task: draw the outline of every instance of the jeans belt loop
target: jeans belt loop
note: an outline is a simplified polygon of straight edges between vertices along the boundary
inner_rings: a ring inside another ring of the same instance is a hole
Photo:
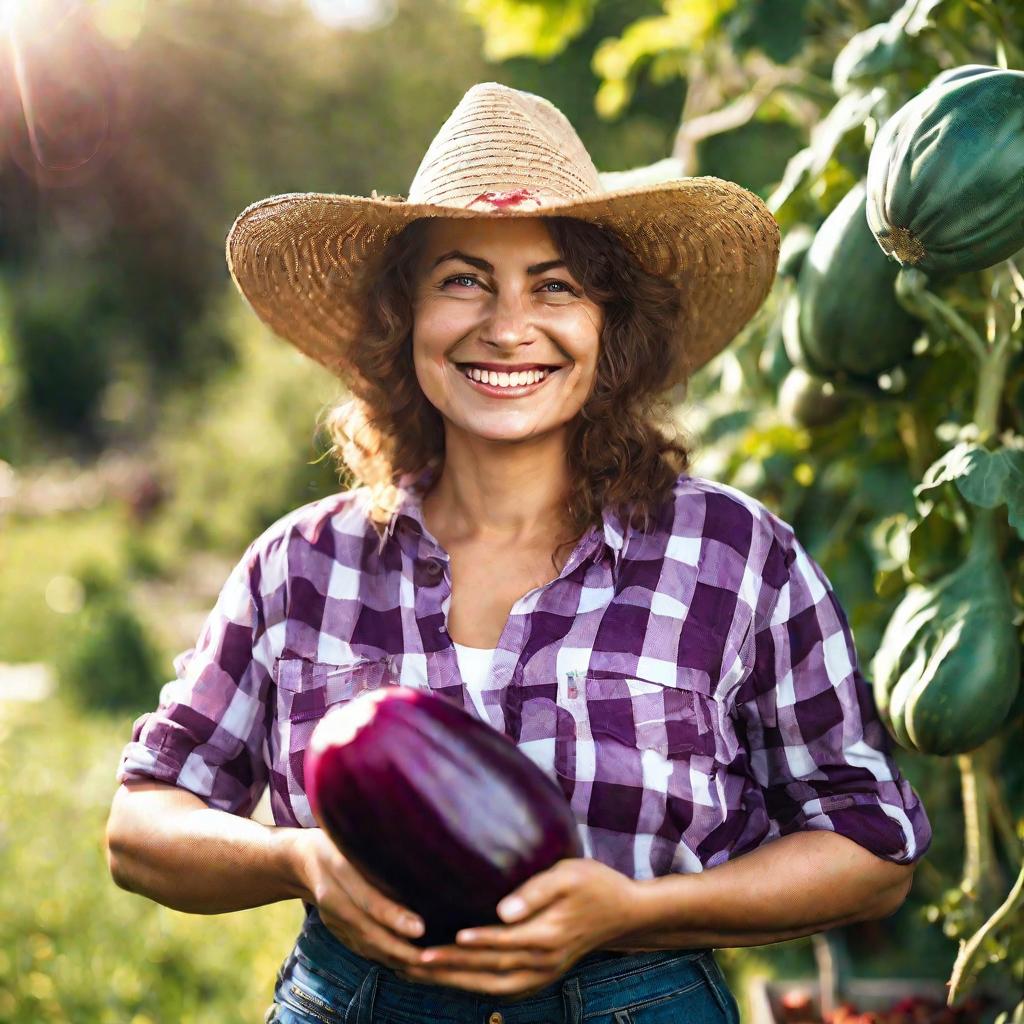
[[[367,972],[346,1012],[345,1024],[373,1024],[373,1012],[378,980],[380,971],[379,967],[374,966]]]
[[[583,1024],[583,1007],[579,976],[566,979],[562,986],[562,996],[565,1014],[565,1024]]]

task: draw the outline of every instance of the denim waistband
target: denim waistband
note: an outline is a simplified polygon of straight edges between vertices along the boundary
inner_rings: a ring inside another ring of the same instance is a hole
[[[445,1004],[452,1019],[477,1020],[483,1006],[523,1010],[532,1019],[543,1019],[545,1005],[568,1021],[582,1021],[582,988],[592,991],[616,987],[641,975],[658,974],[660,970],[691,970],[696,977],[719,971],[711,949],[669,949],[637,953],[596,950],[584,956],[556,981],[526,998],[511,996],[486,995],[455,989],[445,989]],[[375,1004],[390,1002],[395,1007],[414,1006],[427,986],[407,982],[386,966],[361,956],[344,945],[323,923],[315,906],[305,903],[306,917],[293,954],[301,956],[307,964],[325,977],[356,993],[348,1020],[353,1024],[367,1024],[374,1019]]]

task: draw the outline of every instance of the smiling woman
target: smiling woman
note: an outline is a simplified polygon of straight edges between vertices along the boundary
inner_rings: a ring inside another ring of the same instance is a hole
[[[326,417],[339,457],[359,485],[293,510],[252,542],[235,566],[195,648],[180,656],[156,711],[137,720],[118,773],[122,786],[108,827],[112,869],[119,883],[179,908],[211,913],[298,897],[307,917],[277,980],[268,1021],[421,1024],[425,1021],[593,1024],[738,1024],[738,1012],[712,948],[769,943],[892,912],[932,837],[923,806],[893,761],[842,610],[826,576],[784,521],[751,496],[687,472],[688,451],[668,425],[669,395],[734,338],[768,293],[778,260],[778,228],[762,201],[733,183],[702,176],[607,192],[569,121],[542,97],[483,82],[469,90],[425,153],[407,199],[313,194],[273,196],[242,211],[226,241],[232,277],[257,314],[285,339],[345,380],[351,394]],[[316,826],[304,783],[304,755],[318,720],[359,693],[391,684],[428,690],[478,715],[557,781],[575,819],[584,853],[531,876],[455,944],[420,950],[426,905],[403,907],[372,886]],[[275,829],[244,821],[269,784]]]
[[[477,467],[489,457],[529,465],[529,479],[553,482],[551,500],[562,512],[556,519],[535,524],[535,532],[551,537],[553,528],[565,532],[564,547],[601,519],[607,504],[630,500],[641,523],[689,464],[686,446],[672,435],[663,381],[681,377],[673,331],[678,317],[679,293],[666,280],[646,272],[611,229],[566,216],[497,221],[438,218],[412,221],[363,272],[366,320],[349,353],[351,393],[324,415],[334,452],[371,492],[370,519],[384,525],[394,512],[394,479],[429,465],[459,465],[471,446]],[[540,383],[512,389],[500,375],[518,365],[554,368]],[[487,369],[486,383],[470,382],[461,363]],[[465,511],[464,524],[486,522],[487,510]],[[558,550],[547,554],[557,568]]]

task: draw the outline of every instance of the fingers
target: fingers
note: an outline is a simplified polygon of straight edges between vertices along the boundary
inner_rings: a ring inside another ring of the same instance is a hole
[[[497,971],[526,970],[549,972],[556,970],[565,958],[561,952],[521,948],[510,950],[492,948],[468,949],[456,946],[441,946],[420,952],[419,964],[415,965],[429,972],[449,970]]]
[[[321,910],[321,918],[325,926],[345,945],[360,955],[396,969],[417,963],[422,950],[396,936],[389,930],[353,908],[353,913],[347,916],[337,916]]]
[[[400,935],[411,937],[418,937],[423,934],[424,924],[421,918],[413,912],[393,901],[373,886],[348,862],[342,870],[342,884],[355,905],[365,914],[382,926]]]
[[[382,926],[370,918],[363,918],[362,933],[363,940],[369,947],[373,958],[392,968],[407,967],[418,963],[422,950],[396,936],[388,929]]]
[[[554,902],[567,891],[578,887],[582,873],[590,868],[585,858],[567,858],[559,861],[550,868],[531,877],[516,890],[502,899],[497,908],[500,918],[507,923],[522,920],[535,914]]]

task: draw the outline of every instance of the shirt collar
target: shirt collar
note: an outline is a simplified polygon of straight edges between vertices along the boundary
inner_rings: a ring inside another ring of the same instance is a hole
[[[397,486],[400,496],[397,508],[390,517],[380,543],[379,551],[383,549],[384,544],[401,522],[408,523],[421,534],[426,530],[421,507],[422,495],[437,470],[432,465],[421,470],[407,473],[400,476]],[[613,579],[617,576],[625,546],[627,527],[619,515],[609,507],[602,510],[603,531],[591,530],[595,538],[593,547],[601,546],[612,555]]]

